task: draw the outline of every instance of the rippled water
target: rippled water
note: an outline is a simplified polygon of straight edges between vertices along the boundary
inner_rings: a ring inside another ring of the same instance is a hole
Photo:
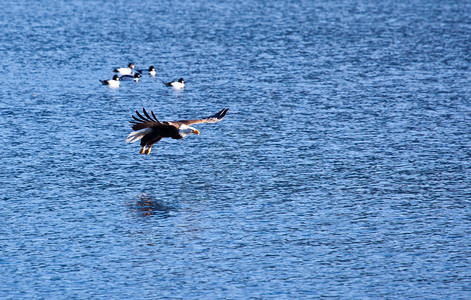
[[[471,5],[465,1],[265,1],[83,1],[19,1],[2,1],[0,18],[1,116],[0,280],[0,298],[39,298],[240,298],[471,298],[471,108]],[[228,115],[221,123],[197,125],[202,135],[158,142],[149,156],[138,155],[139,145],[125,143],[132,112],[143,107],[153,109],[161,120],[204,117],[230,106]],[[156,79],[144,75],[140,83],[123,82],[118,90],[101,86],[98,80],[112,78],[112,69],[132,62],[139,68],[157,67]],[[184,90],[177,93],[160,83],[182,77],[188,82]]]

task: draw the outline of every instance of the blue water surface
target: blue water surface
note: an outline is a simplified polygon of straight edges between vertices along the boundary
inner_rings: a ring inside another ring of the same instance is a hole
[[[345,298],[350,299],[471,299],[471,3],[467,1],[281,1],[151,1],[63,1],[5,0],[0,5],[0,114],[1,118],[0,137],[0,298],[5,299],[251,299]],[[125,143],[134,110],[151,108],[161,120],[207,117],[229,106],[227,117],[219,123],[195,125],[202,133],[180,140],[165,139],[154,146],[150,155],[139,155],[139,145]],[[113,69],[131,62],[143,70],[154,64],[157,77],[144,76],[139,83],[123,82],[117,90],[100,85],[99,79],[111,79]],[[161,83],[182,77],[188,82],[183,91],[174,91]]]

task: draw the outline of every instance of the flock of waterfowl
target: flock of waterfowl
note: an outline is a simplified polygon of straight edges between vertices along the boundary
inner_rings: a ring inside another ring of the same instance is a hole
[[[99,80],[103,85],[107,85],[111,88],[118,88],[120,84],[120,81],[133,81],[138,82],[141,77],[143,73],[147,73],[152,77],[156,77],[156,70],[154,66],[150,66],[147,70],[135,69],[134,63],[129,63],[127,67],[123,67],[117,68],[112,71],[115,73],[119,73],[115,75],[111,79],[105,80]],[[183,89],[185,85],[185,82],[183,78],[180,78],[178,81],[164,82],[162,83],[166,85],[172,87],[176,89]]]

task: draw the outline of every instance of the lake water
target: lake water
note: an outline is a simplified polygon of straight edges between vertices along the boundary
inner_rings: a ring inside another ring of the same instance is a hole
[[[0,4],[1,97],[0,294],[1,299],[145,299],[182,298],[199,299],[376,298],[471,299],[471,3],[467,1],[231,1],[5,1]],[[150,155],[139,155],[139,145],[126,143],[132,112],[143,107],[153,110],[161,121],[207,116],[229,106],[227,117],[219,123],[195,125],[202,133],[180,140],[165,139],[154,146]],[[131,62],[139,68],[157,67],[157,77],[144,76],[139,83],[123,82],[117,90],[100,85],[99,79],[111,79],[113,69]],[[188,82],[184,90],[175,92],[161,83],[182,77]]]

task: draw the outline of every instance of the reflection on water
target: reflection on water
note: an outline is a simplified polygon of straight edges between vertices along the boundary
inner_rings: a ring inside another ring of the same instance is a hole
[[[152,196],[146,193],[142,193],[137,196],[138,200],[130,204],[130,209],[135,212],[140,216],[145,217],[156,215],[160,217],[166,218],[170,216],[170,211],[175,209],[175,207],[164,204],[161,200],[156,200],[152,198]]]

